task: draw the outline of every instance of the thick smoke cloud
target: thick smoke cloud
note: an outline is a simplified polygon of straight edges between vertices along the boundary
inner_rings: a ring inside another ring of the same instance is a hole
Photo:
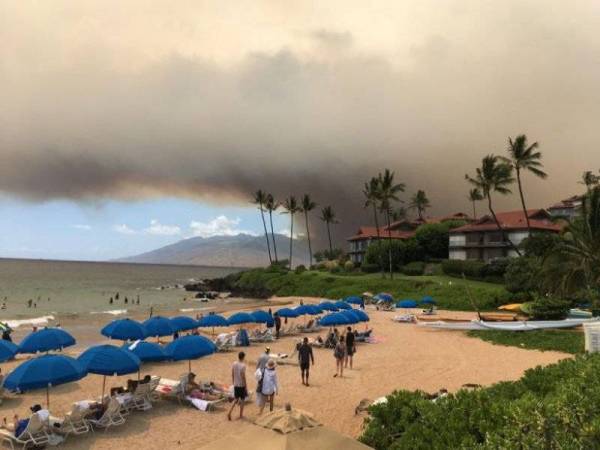
[[[591,2],[502,2],[418,2],[417,17],[435,17],[443,27],[431,25],[414,44],[401,34],[389,40],[385,51],[377,52],[377,41],[361,46],[361,31],[337,22],[295,30],[296,41],[271,39],[267,49],[244,52],[227,60],[202,53],[203,41],[170,46],[146,58],[149,50],[134,40],[114,43],[113,30],[87,32],[85,20],[78,20],[67,40],[64,29],[73,19],[61,22],[53,12],[43,26],[24,15],[27,11],[4,3],[0,29],[0,191],[31,201],[64,198],[85,202],[106,198],[134,199],[152,196],[183,196],[205,201],[246,203],[251,192],[260,187],[278,195],[311,193],[320,204],[334,204],[344,225],[343,234],[369,218],[362,208],[361,188],[365,180],[388,166],[407,184],[409,192],[425,188],[434,206],[432,214],[468,210],[464,172],[471,172],[485,153],[504,151],[507,136],[523,132],[541,144],[550,178],[546,183],[527,178],[527,194],[532,206],[544,206],[572,193],[581,170],[600,167],[598,120],[600,116],[600,27],[598,6]],[[155,43],[162,30],[149,26],[145,29]],[[391,11],[401,24],[409,21],[402,11]],[[100,11],[95,2],[86,2],[92,17]],[[503,206],[516,206],[516,198],[500,200]],[[122,50],[126,57],[115,58],[115,49]],[[265,10],[277,20],[279,12]],[[62,30],[59,40],[53,26]],[[128,65],[122,61],[135,54]]]

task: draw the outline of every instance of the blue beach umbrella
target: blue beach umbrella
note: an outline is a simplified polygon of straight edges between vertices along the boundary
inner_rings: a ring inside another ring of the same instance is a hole
[[[203,317],[198,321],[198,327],[225,327],[230,326],[226,318],[220,315],[216,314],[210,314]]]
[[[241,312],[237,312],[239,313],[234,314],[227,319],[229,325],[239,325],[249,323],[255,323],[255,319],[249,313]]]
[[[343,301],[338,301],[333,304],[340,310],[347,310],[352,309],[351,305]]]
[[[318,304],[318,306],[324,311],[338,311],[338,309],[334,304],[334,303],[327,301],[325,301]]]
[[[323,326],[336,326],[348,324],[351,322],[343,313],[332,313],[327,315],[320,319],[319,323]]]
[[[385,302],[393,302],[394,300],[392,295],[385,293],[380,293],[376,295],[375,294],[374,299],[381,300]]]
[[[368,315],[363,311],[359,309],[354,309],[353,312],[360,320],[362,322],[366,322],[370,321],[370,319]]]
[[[216,347],[214,343],[205,337],[199,336],[185,336],[168,344],[165,349],[168,358],[175,361],[188,360],[189,366],[189,372],[191,372],[191,360],[212,354],[216,351]]]
[[[186,331],[198,328],[198,322],[192,318],[188,316],[178,316],[170,318],[172,324],[177,331]]]
[[[0,340],[0,362],[4,362],[9,360],[13,358],[18,351],[18,346],[13,343],[9,341],[4,340]]]
[[[75,345],[76,341],[69,333],[62,329],[58,328],[45,328],[31,333],[24,338],[19,345],[19,353],[28,353],[47,352],[53,350],[60,350],[69,346]]]
[[[299,315],[297,316],[307,315],[311,314],[312,309],[311,309],[309,305],[300,305],[292,310]]]
[[[434,299],[430,296],[425,296],[421,299],[421,303],[424,304],[428,304],[435,305],[436,303]]]
[[[70,357],[62,355],[44,355],[29,360],[16,367],[4,380],[3,387],[11,391],[22,392],[34,389],[46,388],[47,404],[49,408],[49,387],[79,380],[86,376],[86,370],[78,361]]]
[[[409,299],[404,299],[406,300],[402,300],[396,303],[396,307],[403,308],[415,308],[417,307],[417,303],[415,300]]]
[[[343,301],[347,302],[347,303],[359,305],[363,304],[363,300],[361,297],[357,296],[351,296],[344,298]]]
[[[148,335],[144,325],[134,320],[127,318],[123,319],[118,319],[113,321],[108,324],[101,330],[101,334],[112,339],[125,340],[123,341],[134,340],[142,340]]]
[[[257,323],[263,323],[267,325],[268,326],[273,324],[274,320],[272,316],[266,312],[261,310],[257,310],[249,314],[255,319],[253,320]]]
[[[360,320],[355,314],[354,314],[352,310],[343,310],[345,311],[340,311],[339,315],[340,314],[344,315],[348,320],[350,324],[355,324],[361,321]]]
[[[284,308],[280,309],[276,312],[280,317],[289,318],[295,318],[299,316],[299,314],[294,310],[290,308]]]
[[[323,313],[323,309],[320,306],[311,304],[312,305],[305,305],[307,306],[307,310],[309,315],[318,315]]]
[[[80,355],[77,359],[88,373],[103,375],[102,399],[104,396],[106,376],[110,376],[123,375],[138,372],[142,361],[133,353],[123,348],[110,345],[97,345],[89,348]]]
[[[136,355],[142,362],[151,362],[162,361],[167,359],[167,355],[163,347],[156,343],[144,341],[136,341],[136,342],[124,344],[122,348],[124,348],[129,351]]]
[[[170,320],[168,318],[161,316],[155,316],[143,322],[143,324],[147,332],[147,337],[157,337],[173,335],[177,331]]]

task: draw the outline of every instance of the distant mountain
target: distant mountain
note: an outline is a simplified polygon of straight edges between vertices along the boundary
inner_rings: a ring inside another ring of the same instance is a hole
[[[269,265],[265,236],[253,236],[245,234],[240,234],[233,236],[216,236],[208,238],[196,237],[183,240],[178,242],[152,251],[137,255],[118,259],[119,262],[190,265],[245,267],[259,267]],[[306,240],[294,240],[293,257],[294,266],[301,264],[308,265],[308,246]],[[275,234],[279,259],[287,259],[289,255],[289,238],[283,235]]]

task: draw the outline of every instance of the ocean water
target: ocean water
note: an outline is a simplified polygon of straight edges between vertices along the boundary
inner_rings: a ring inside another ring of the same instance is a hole
[[[45,323],[49,317],[95,314],[123,315],[128,312],[147,311],[152,306],[157,312],[162,309],[194,311],[204,305],[193,299],[194,293],[187,292],[180,286],[186,283],[203,279],[223,276],[241,269],[194,266],[157,265],[112,263],[80,262],[0,259],[0,307],[4,302],[7,306],[0,310],[0,321],[8,322],[13,326],[23,323]],[[109,304],[109,299],[112,295],[114,304]],[[114,299],[119,292],[119,300]],[[141,302],[137,306],[138,295]],[[33,305],[28,306],[29,299]],[[129,303],[124,302],[126,296]]]

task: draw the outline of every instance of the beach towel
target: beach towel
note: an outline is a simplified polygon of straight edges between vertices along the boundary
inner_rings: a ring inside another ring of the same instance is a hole
[[[199,410],[203,411],[207,411],[209,406],[209,402],[208,401],[195,398],[188,396],[185,398],[195,407]]]

